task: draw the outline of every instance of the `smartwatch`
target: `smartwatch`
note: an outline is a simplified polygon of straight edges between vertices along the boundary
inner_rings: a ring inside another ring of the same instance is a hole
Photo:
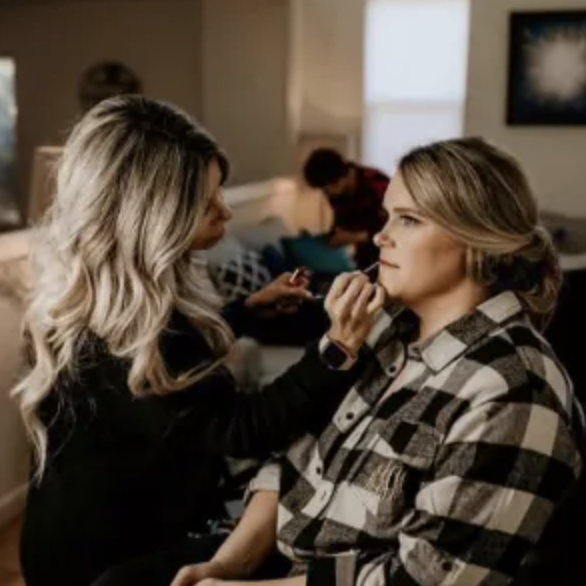
[[[319,347],[320,357],[323,363],[329,368],[333,370],[347,370],[353,365],[357,357],[353,355],[340,344],[331,340],[327,335],[324,335],[320,342]]]

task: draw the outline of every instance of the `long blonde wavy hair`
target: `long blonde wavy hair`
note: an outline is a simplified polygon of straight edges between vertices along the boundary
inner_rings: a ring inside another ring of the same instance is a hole
[[[25,330],[32,354],[31,370],[12,392],[18,398],[25,425],[35,448],[39,474],[45,469],[47,449],[47,431],[38,415],[41,403],[50,393],[59,392],[60,376],[73,376],[80,362],[80,351],[89,334],[103,340],[110,354],[129,362],[128,385],[132,394],[172,392],[194,383],[227,356],[233,339],[230,329],[217,312],[220,303],[202,269],[193,266],[192,249],[199,225],[213,194],[207,192],[207,174],[211,161],[218,163],[224,180],[228,174],[228,161],[213,139],[186,115],[167,104],[137,96],[125,96],[106,100],[90,110],[72,130],[58,165],[54,201],[38,229],[32,253],[35,283],[25,320]],[[175,376],[168,371],[159,349],[160,338],[174,310],[178,310],[194,324],[207,340],[216,358],[215,363]]]
[[[417,206],[429,217],[465,246],[467,251],[467,272],[473,279],[495,293],[504,290],[514,291],[539,329],[545,328],[553,313],[562,281],[562,276],[558,256],[549,233],[540,223],[538,204],[526,175],[514,157],[477,136],[438,142],[412,150],[401,159],[398,168],[406,187]]]

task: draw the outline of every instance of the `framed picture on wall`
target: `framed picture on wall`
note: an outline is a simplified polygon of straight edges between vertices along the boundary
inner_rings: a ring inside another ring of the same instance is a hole
[[[560,11],[515,12],[510,15],[509,38],[509,56],[507,106],[507,124],[512,125],[586,125],[586,10],[564,10]]]

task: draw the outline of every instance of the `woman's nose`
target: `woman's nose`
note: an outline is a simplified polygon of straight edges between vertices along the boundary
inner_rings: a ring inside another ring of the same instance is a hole
[[[222,220],[227,222],[231,220],[233,216],[233,214],[230,208],[224,200],[221,200],[220,205],[220,212]]]
[[[394,242],[390,236],[385,231],[381,231],[375,235],[373,240],[375,245],[380,248],[390,246],[394,246]]]

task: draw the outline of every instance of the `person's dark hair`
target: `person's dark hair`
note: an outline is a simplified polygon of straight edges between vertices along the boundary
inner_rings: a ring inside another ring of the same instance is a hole
[[[348,163],[340,153],[333,149],[327,148],[320,148],[313,151],[307,159],[304,165],[303,172],[305,181],[310,187],[317,188],[322,188],[336,181],[346,174],[348,167]]]

